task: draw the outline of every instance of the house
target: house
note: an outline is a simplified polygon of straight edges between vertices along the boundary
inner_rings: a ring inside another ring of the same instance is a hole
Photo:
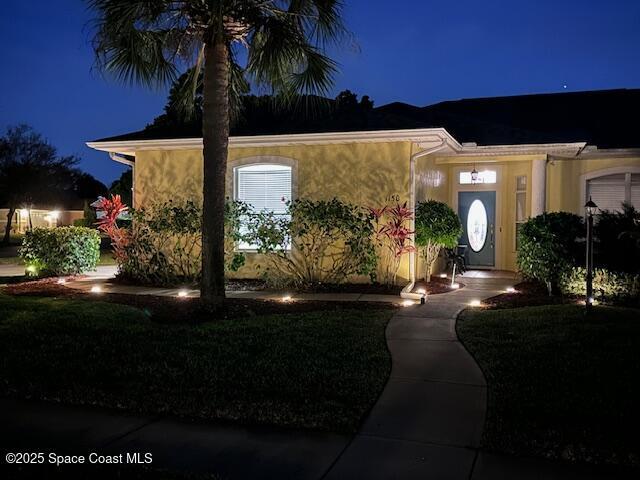
[[[583,204],[591,196],[601,209],[618,209],[624,200],[640,207],[640,134],[635,127],[634,115],[640,108],[640,90],[613,90],[603,91],[461,100],[421,108],[397,103],[373,109],[365,130],[319,131],[300,125],[279,132],[278,125],[262,125],[271,131],[255,135],[231,135],[227,175],[227,195],[276,212],[283,208],[282,199],[308,198],[327,199],[334,197],[368,207],[407,202],[411,205],[428,198],[446,202],[460,215],[464,229],[461,244],[467,245],[467,263],[476,268],[516,270],[517,230],[527,218],[549,211],[566,211],[584,214]],[[88,142],[87,146],[110,153],[111,159],[133,167],[135,208],[183,195],[190,199],[202,199],[202,140],[196,132],[145,131]],[[412,255],[404,260],[398,275],[404,282],[414,278],[419,261]],[[256,276],[257,254],[249,254],[247,264],[237,275],[245,277]]]
[[[57,209],[40,205],[29,208],[22,208],[15,211],[11,224],[11,232],[18,234],[24,233],[32,227],[53,228],[52,227],[73,225],[75,220],[84,218],[84,210]],[[0,208],[0,231],[4,232],[6,226],[9,209],[5,208]]]

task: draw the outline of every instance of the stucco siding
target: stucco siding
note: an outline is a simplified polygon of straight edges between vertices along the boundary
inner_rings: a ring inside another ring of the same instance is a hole
[[[582,215],[584,211],[584,204],[587,198],[584,198],[585,182],[584,176],[590,173],[601,172],[606,175],[608,170],[617,169],[621,167],[640,167],[640,157],[633,158],[619,158],[567,160],[553,160],[548,164],[547,179],[547,211],[567,211]]]
[[[333,145],[307,145],[276,147],[244,148],[232,148],[229,152],[226,196],[233,196],[233,167],[248,162],[270,161],[274,157],[281,157],[294,162],[294,191],[297,196],[316,200],[336,198],[359,205],[377,207],[397,201],[401,203],[409,200],[409,170],[410,142],[389,142],[385,143],[356,143]],[[203,159],[201,150],[191,150],[153,151],[137,151],[134,190],[136,208],[171,199],[189,199],[202,202],[202,171]],[[249,253],[246,265],[234,276],[250,278],[260,274],[257,265],[263,262],[259,255]],[[401,282],[409,278],[408,256],[402,262],[398,276]]]

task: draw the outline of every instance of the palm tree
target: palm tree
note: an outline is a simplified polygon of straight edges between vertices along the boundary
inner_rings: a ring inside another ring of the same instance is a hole
[[[326,93],[331,84],[336,65],[326,54],[327,48],[343,37],[344,31],[341,19],[342,1],[335,0],[88,0],[96,15],[94,46],[99,69],[113,74],[121,80],[151,86],[163,85],[175,79],[179,70],[187,70],[188,74],[182,83],[185,108],[191,103],[187,98],[198,90],[198,81],[202,78],[204,183],[203,188],[203,218],[201,299],[210,304],[219,305],[224,299],[224,202],[230,114],[237,105],[239,96],[249,90],[249,85],[266,87],[283,99],[291,98],[295,93]]]

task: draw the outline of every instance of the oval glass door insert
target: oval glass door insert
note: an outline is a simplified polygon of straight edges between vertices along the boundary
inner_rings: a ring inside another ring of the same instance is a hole
[[[470,248],[475,252],[479,252],[485,245],[487,234],[487,213],[484,204],[478,198],[472,202],[468,212],[467,221],[467,235],[469,240]]]

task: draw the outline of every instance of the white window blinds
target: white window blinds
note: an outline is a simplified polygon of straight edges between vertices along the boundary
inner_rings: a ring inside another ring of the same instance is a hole
[[[286,212],[286,202],[291,201],[292,177],[291,167],[280,165],[264,165],[260,164],[236,168],[236,199],[252,206],[255,211],[266,211],[281,214]]]
[[[640,210],[640,174],[631,174],[630,198],[630,203],[637,209],[635,210]]]
[[[626,174],[616,174],[599,177],[589,180],[588,194],[596,204],[600,210],[620,211],[622,203],[626,200]]]

